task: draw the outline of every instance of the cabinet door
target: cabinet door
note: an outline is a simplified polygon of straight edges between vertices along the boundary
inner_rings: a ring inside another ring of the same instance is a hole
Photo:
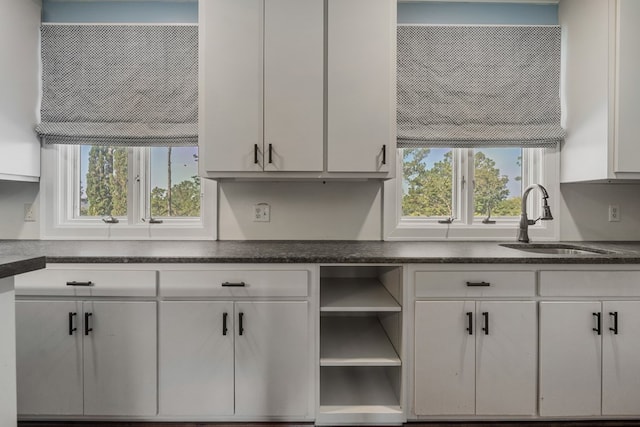
[[[324,160],[323,130],[324,122],[324,0],[266,0],[264,6],[264,82],[264,171],[322,171]]]
[[[472,301],[431,301],[427,302],[416,302],[415,314],[415,411],[417,415],[470,415],[475,413],[475,341],[476,325],[473,321],[476,304]],[[473,322],[471,334],[468,330],[469,322]]]
[[[592,329],[597,328],[597,317],[592,313],[601,313],[601,306],[600,302],[540,302],[540,399],[539,408],[541,416],[586,416],[601,415],[601,356],[602,344],[601,335]]]
[[[476,415],[536,415],[537,381],[537,314],[535,302],[477,302],[476,353]]]
[[[7,0],[2,2],[0,17],[0,87],[0,130],[0,179],[37,182],[40,175],[40,142],[33,129],[40,117],[36,114],[39,102],[39,90],[41,79],[39,71],[40,45],[39,40],[41,20],[41,2],[14,0]]]
[[[263,118],[263,0],[204,0],[199,2],[200,28],[200,70],[202,86],[200,92],[200,145],[202,149],[204,170],[226,172],[262,170]],[[255,163],[253,147],[259,145],[259,161]]]
[[[603,303],[603,340],[602,415],[636,415],[640,414],[640,352],[640,301],[612,301]],[[616,329],[615,320],[617,315],[617,332],[611,329]]]
[[[22,415],[83,415],[82,364],[82,338],[81,303],[74,301],[16,301],[17,389],[18,413]]]
[[[235,306],[236,324],[235,406],[237,416],[261,416],[302,417],[308,414],[308,394],[310,373],[309,352],[312,347],[308,334],[308,302],[237,302]]]
[[[164,415],[182,415],[197,416],[220,415],[234,415],[234,353],[233,302],[201,302],[191,301],[189,302],[161,302],[159,308],[159,414]]]
[[[84,415],[152,416],[157,413],[157,375],[156,302],[84,302],[83,307],[85,323],[83,332],[84,338],[83,350],[84,356]]]
[[[616,94],[618,101],[615,141],[615,172],[640,172],[640,145],[637,140],[640,132],[640,122],[637,118],[640,114],[640,83],[637,78],[640,73],[640,53],[637,48],[637,43],[640,38],[640,28],[637,24],[640,20],[640,3],[636,0],[617,0],[617,67]]]
[[[395,144],[395,59],[392,54],[395,50],[396,30],[395,14],[396,2],[388,0],[328,0],[328,41],[327,90],[328,114],[327,118],[328,172],[385,172],[390,170]],[[383,163],[383,146],[386,146],[386,162]]]

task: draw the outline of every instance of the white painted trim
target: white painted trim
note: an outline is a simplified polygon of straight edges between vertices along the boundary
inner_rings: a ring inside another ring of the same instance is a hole
[[[163,22],[155,23],[141,22],[143,23],[129,22],[115,22],[111,23],[97,22],[94,23],[90,22],[48,22],[46,23],[42,23],[42,26],[61,26],[65,25],[74,26],[187,26],[198,27],[199,24],[195,23],[169,23]]]
[[[74,178],[75,172],[72,168],[63,165],[68,161],[67,155],[72,157],[75,151],[66,146],[53,145],[42,148],[42,169],[40,214],[41,222],[41,235],[43,239],[106,240],[217,240],[217,182],[201,178],[201,220],[166,219],[162,224],[154,224],[134,223],[134,216],[140,212],[138,207],[130,208],[129,217],[116,224],[103,224],[100,218],[73,218],[69,215],[73,210],[73,200],[64,197],[61,190],[78,181]]]
[[[439,224],[435,220],[402,219],[401,205],[402,155],[396,155],[396,170],[400,171],[397,178],[385,181],[383,193],[383,240],[390,241],[456,240],[511,240],[516,238],[518,226],[518,218],[491,225],[483,225],[471,223],[455,222],[449,225]],[[560,210],[559,165],[559,150],[545,149],[544,159],[540,161],[535,155],[523,164],[523,178],[527,179],[526,183],[541,183],[549,191],[549,199],[554,217],[553,221],[540,222],[534,226],[529,226],[529,234],[532,240],[545,241],[555,241],[559,239]],[[537,194],[532,194],[529,201],[528,208],[531,218],[535,218],[538,196]],[[536,178],[542,175],[542,179]]]
[[[1,174],[0,172],[0,181],[13,181],[34,182],[39,182],[40,178],[36,176],[21,175],[13,174]]]
[[[404,3],[427,2],[457,3],[511,3],[534,4],[558,4],[560,0],[398,0],[398,3]]]

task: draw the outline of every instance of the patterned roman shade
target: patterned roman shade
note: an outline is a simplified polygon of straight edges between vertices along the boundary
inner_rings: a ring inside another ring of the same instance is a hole
[[[154,25],[43,25],[41,29],[42,37],[42,89],[41,122],[35,129],[46,144],[87,144],[136,146],[197,145],[198,89],[198,26]]]
[[[397,116],[398,148],[435,146],[450,147],[507,146],[534,147],[555,147],[565,134],[560,125],[560,26],[433,26],[407,25],[398,27],[397,76]]]

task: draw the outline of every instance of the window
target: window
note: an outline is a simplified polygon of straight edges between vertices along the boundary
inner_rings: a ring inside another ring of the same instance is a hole
[[[200,179],[198,175],[198,147],[158,147],[130,148],[118,146],[86,145],[51,145],[44,148],[43,165],[44,201],[47,212],[53,213],[46,216],[44,233],[46,238],[69,238],[164,239],[177,238],[214,239],[215,216],[215,183]]]
[[[398,178],[385,182],[385,236],[386,240],[457,239],[497,239],[502,240],[515,238],[520,215],[523,189],[534,183],[545,185],[551,196],[549,202],[553,209],[558,192],[557,175],[557,150],[546,148],[521,148],[515,147],[493,148],[432,148],[407,148],[398,150]],[[557,227],[556,221],[540,222],[530,228],[530,234],[535,238],[555,239]],[[540,195],[535,189],[528,198],[528,218],[538,218],[541,213]]]

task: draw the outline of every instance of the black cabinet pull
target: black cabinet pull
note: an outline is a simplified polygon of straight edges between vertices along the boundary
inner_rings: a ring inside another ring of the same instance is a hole
[[[489,314],[488,312],[484,312],[482,313],[484,320],[484,325],[482,329],[484,331],[485,335],[489,335]]]
[[[382,148],[382,165],[386,165],[386,145],[383,145]]]
[[[468,324],[468,325],[466,329],[468,331],[469,335],[473,335],[473,314],[472,312],[468,312],[466,313]]]
[[[258,144],[254,144],[254,164],[258,164],[259,163],[258,154],[259,148]]]
[[[271,164],[273,163],[272,160],[273,145],[271,144],[269,144],[268,159],[268,163]]]
[[[239,335],[243,335],[244,331],[243,322],[244,313],[240,312],[239,315]]]
[[[78,314],[75,312],[69,312],[68,315],[68,325],[69,335],[73,335],[73,332],[77,331],[77,329],[74,325],[74,317]]]
[[[613,317],[613,328],[610,327],[609,330],[612,331],[616,336],[618,333],[618,313],[617,311],[615,312],[609,312],[609,315]]]
[[[65,282],[67,286],[83,286],[85,287],[94,286],[94,283],[91,281],[82,282],[74,281]]]
[[[596,313],[595,312],[591,314],[596,317],[596,328],[591,329],[596,332],[597,332],[598,335],[601,335],[601,314],[600,312]]]
[[[224,336],[228,335],[227,334],[228,329],[227,328],[227,322],[228,314],[229,313],[225,312],[223,314],[223,327],[222,331]]]
[[[471,287],[488,287],[491,285],[489,284],[491,283],[482,281],[480,282],[471,282],[467,281],[466,284],[466,286]]]
[[[243,282],[223,282],[221,285],[224,287],[245,287],[247,283]]]
[[[84,325],[85,329],[84,331],[84,335],[87,336],[89,335],[89,332],[93,331],[89,324],[89,320],[92,315],[92,313],[85,313],[85,320]]]

